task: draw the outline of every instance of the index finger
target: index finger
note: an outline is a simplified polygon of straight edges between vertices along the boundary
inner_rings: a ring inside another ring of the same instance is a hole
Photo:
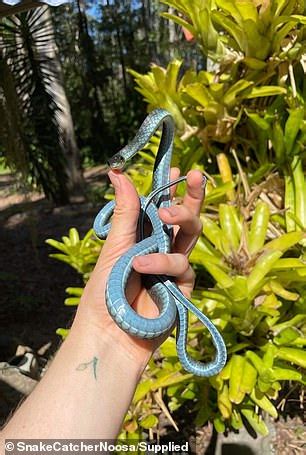
[[[205,182],[206,180],[201,171],[197,170],[192,170],[187,173],[186,190],[185,195],[183,199],[183,203],[194,215],[199,216],[204,198],[205,192]]]

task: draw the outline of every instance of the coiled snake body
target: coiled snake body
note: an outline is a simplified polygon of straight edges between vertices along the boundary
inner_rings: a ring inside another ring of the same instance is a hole
[[[118,259],[112,269],[108,279],[106,290],[106,303],[109,313],[120,328],[129,334],[144,339],[152,339],[167,333],[177,324],[176,344],[178,357],[185,370],[199,376],[206,377],[216,375],[225,365],[227,356],[225,344],[221,335],[211,321],[194,305],[185,297],[170,277],[158,275],[143,275],[144,283],[151,297],[158,307],[160,312],[158,317],[154,319],[149,319],[139,315],[132,308],[126,298],[125,291],[132,268],[133,257],[154,253],[169,253],[173,234],[171,226],[163,224],[158,214],[158,207],[170,207],[170,186],[187,178],[182,177],[170,183],[170,168],[172,153],[174,133],[174,123],[170,113],[162,109],[157,109],[147,116],[133,140],[109,160],[110,167],[114,169],[122,169],[126,162],[143,148],[161,125],[163,128],[159,147],[156,158],[153,174],[152,193],[147,197],[140,197],[141,208],[138,226],[139,230],[139,238],[137,243]],[[205,364],[190,357],[187,351],[188,310],[194,313],[209,331],[216,350],[215,358],[210,362]],[[94,222],[94,231],[99,238],[105,239],[110,229],[109,221],[114,209],[115,201],[110,201],[97,215]],[[151,223],[152,231],[149,237],[145,237],[144,230],[144,224],[147,219]]]

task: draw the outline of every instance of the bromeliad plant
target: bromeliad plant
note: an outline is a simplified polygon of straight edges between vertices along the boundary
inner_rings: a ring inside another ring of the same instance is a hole
[[[279,412],[271,400],[276,400],[285,381],[306,382],[301,369],[306,367],[306,357],[303,347],[306,342],[306,315],[304,310],[306,265],[299,253],[300,249],[299,242],[304,234],[300,232],[286,233],[267,241],[273,228],[269,207],[265,202],[258,202],[251,219],[233,206],[225,203],[219,204],[219,214],[214,221],[211,216],[203,214],[203,234],[191,256],[191,261],[197,269],[198,285],[193,295],[193,302],[218,325],[223,334],[228,348],[229,360],[224,370],[217,376],[209,380],[191,377],[183,372],[177,360],[174,338],[170,337],[161,347],[162,369],[156,369],[156,365],[150,364],[149,377],[137,388],[134,404],[150,392],[153,399],[160,387],[166,389],[169,410],[174,411],[190,400],[194,403],[195,422],[198,426],[212,420],[217,431],[223,432],[227,428],[240,429],[245,418],[257,433],[267,434],[268,430],[260,414],[263,410],[276,419]],[[196,319],[191,317],[190,336],[191,353],[199,359],[208,359],[213,353],[210,339]],[[131,413],[127,428],[133,422],[135,428],[138,416]],[[206,291],[208,278],[206,271],[211,276],[212,286]]]
[[[263,202],[258,202],[250,221],[246,222],[245,218],[230,204],[219,204],[218,222],[214,221],[207,215],[202,215],[204,236],[199,242],[191,257],[192,262],[202,265],[214,279],[214,289],[206,291],[197,290],[195,294],[199,307],[210,314],[212,318],[221,320],[221,325],[231,356],[225,369],[209,382],[217,391],[218,412],[206,409],[204,418],[214,419],[215,427],[223,432],[227,425],[237,429],[242,426],[242,415],[246,418],[255,430],[262,433],[266,432],[265,425],[255,412],[256,405],[276,419],[278,413],[270,399],[277,399],[282,380],[291,380],[303,382],[303,375],[295,366],[306,367],[306,357],[303,347],[305,343],[306,315],[300,310],[305,296],[303,289],[306,270],[305,263],[299,255],[298,243],[303,237],[303,233],[295,232],[280,235],[268,242],[270,214],[268,205]],[[290,248],[295,257],[283,257]],[[200,407],[199,414],[204,411]]]
[[[271,400],[276,400],[285,381],[306,382],[301,369],[306,367],[306,355],[304,351],[306,326],[305,289],[306,263],[301,254],[300,240],[305,236],[301,231],[286,233],[273,220],[269,205],[258,197],[255,209],[236,206],[227,202],[229,188],[220,183],[220,189],[209,186],[206,202],[210,202],[201,216],[203,223],[203,233],[193,251],[190,259],[197,273],[198,284],[193,294],[193,302],[214,321],[221,331],[227,344],[229,359],[225,369],[216,377],[209,379],[198,378],[184,372],[177,358],[174,336],[169,337],[161,347],[159,359],[151,362],[142,382],[138,386],[131,409],[126,418],[122,437],[139,438],[144,428],[157,426],[158,416],[152,413],[152,405],[156,414],[162,409],[171,417],[167,407],[173,412],[191,399],[195,413],[195,423],[200,426],[211,420],[219,432],[229,428],[240,429],[245,418],[257,433],[267,434],[267,429],[260,412],[265,411],[275,418],[279,415],[277,409]],[[48,240],[49,244],[62,252],[52,256],[70,264],[87,278],[101,247],[101,241],[92,239],[92,229],[81,241],[73,228],[69,237],[60,242]],[[190,353],[199,359],[207,362],[214,352],[210,337],[196,319],[191,316],[189,335]],[[81,288],[68,288],[69,297],[64,302],[68,305],[76,305],[82,292]],[[61,328],[57,333],[65,335]],[[164,391],[163,397],[159,389]]]
[[[163,16],[174,21],[192,34],[201,52],[216,64],[213,71],[197,71],[190,69],[182,73],[182,61],[173,60],[166,69],[156,65],[145,75],[129,70],[137,84],[136,88],[143,96],[150,110],[160,106],[168,109],[175,118],[177,129],[176,149],[178,162],[183,162],[183,173],[189,168],[184,164],[207,162],[222,152],[228,153],[232,165],[236,164],[231,154],[236,154],[252,182],[258,181],[276,168],[285,176],[286,222],[288,232],[306,225],[305,210],[305,185],[302,167],[306,139],[305,132],[305,62],[303,57],[305,46],[305,20],[303,2],[276,0],[263,1],[249,0],[166,0],[162,2],[172,7],[177,14],[163,12]]]

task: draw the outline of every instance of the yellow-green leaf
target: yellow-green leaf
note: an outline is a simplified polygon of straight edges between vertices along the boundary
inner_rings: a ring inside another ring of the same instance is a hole
[[[237,355],[233,355],[231,363],[231,373],[229,381],[229,397],[232,402],[237,404],[241,403],[246,393],[240,388],[246,359],[244,357]]]
[[[240,410],[243,415],[247,420],[256,433],[258,433],[264,436],[268,435],[269,431],[266,425],[262,419],[253,409],[244,408]]]
[[[69,332],[69,329],[61,328],[59,328],[56,330],[56,334],[60,335],[64,339],[68,336]]]
[[[276,409],[273,405],[271,401],[268,399],[266,395],[257,389],[253,389],[250,395],[251,398],[254,402],[256,404],[262,409],[268,413],[274,418],[278,418],[278,413]]]
[[[305,235],[303,232],[289,232],[291,233],[284,234],[278,238],[275,239],[265,244],[264,249],[267,250],[278,250],[283,252],[290,248],[299,242]]]
[[[152,379],[148,379],[138,384],[133,400],[133,404],[134,402],[135,404],[145,396],[152,388],[153,384],[153,380]]]
[[[240,386],[240,390],[246,393],[251,393],[256,383],[257,373],[256,369],[246,360],[244,364],[244,368],[241,372],[242,377]]]
[[[240,413],[236,410],[235,409],[231,416],[231,426],[236,430],[242,429],[243,425],[242,419]]]
[[[219,409],[223,417],[226,419],[230,418],[232,411],[232,404],[229,398],[229,394],[228,385],[226,384],[225,383],[221,391],[218,391],[218,398],[217,400]]]
[[[286,361],[291,362],[304,368],[306,368],[306,351],[301,349],[292,348],[286,347],[281,347],[277,352],[277,357],[281,359]]]
[[[219,215],[220,223],[223,233],[227,236],[230,243],[232,249],[236,251],[238,248],[240,241],[240,234],[237,230],[236,220],[233,215],[232,207],[226,204],[219,204]]]
[[[248,238],[248,248],[250,253],[253,254],[259,251],[263,246],[265,241],[269,219],[270,213],[269,206],[263,202],[259,202],[256,206],[254,215],[252,219],[250,231]]]
[[[248,287],[250,293],[257,285],[270,271],[274,264],[282,255],[282,251],[273,250],[265,253],[260,257],[255,266],[248,277]]]
[[[253,82],[247,81],[242,79],[238,81],[233,85],[231,87],[226,93],[224,96],[224,104],[230,108],[234,106],[238,101],[237,96],[242,92],[243,92],[248,89],[248,93],[249,93],[251,89],[250,88],[253,84]],[[244,97],[248,97],[247,94],[243,94],[240,96]]]
[[[67,306],[77,306],[79,304],[80,300],[80,298],[78,297],[69,297],[65,299],[64,304]]]
[[[70,228],[69,232],[69,236],[71,243],[72,246],[75,246],[80,240],[78,232],[76,228]]]
[[[195,83],[187,86],[184,90],[186,93],[204,107],[208,106],[209,102],[213,100],[213,98],[208,89],[203,85],[199,83]]]
[[[213,423],[215,428],[218,433],[223,433],[225,430],[225,424],[221,417],[215,417]]]
[[[45,242],[51,246],[65,253],[66,254],[68,254],[68,250],[67,246],[63,243],[60,242],[53,239],[47,239]]]
[[[149,429],[155,427],[158,423],[159,421],[157,416],[153,414],[147,416],[146,417],[139,421],[140,426],[146,429]]]
[[[249,99],[261,97],[274,96],[284,94],[287,92],[285,88],[277,86],[264,86],[260,87],[253,87],[248,94],[245,95],[245,98]]]

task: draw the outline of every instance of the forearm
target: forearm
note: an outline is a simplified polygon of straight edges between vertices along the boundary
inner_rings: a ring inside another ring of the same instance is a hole
[[[107,438],[111,439],[116,437],[133,396],[136,386],[146,362],[139,363],[125,355],[124,350],[116,347],[112,339],[94,327],[76,323],[72,327],[69,335],[62,345],[46,374],[31,394],[15,414],[2,432],[2,438]]]

